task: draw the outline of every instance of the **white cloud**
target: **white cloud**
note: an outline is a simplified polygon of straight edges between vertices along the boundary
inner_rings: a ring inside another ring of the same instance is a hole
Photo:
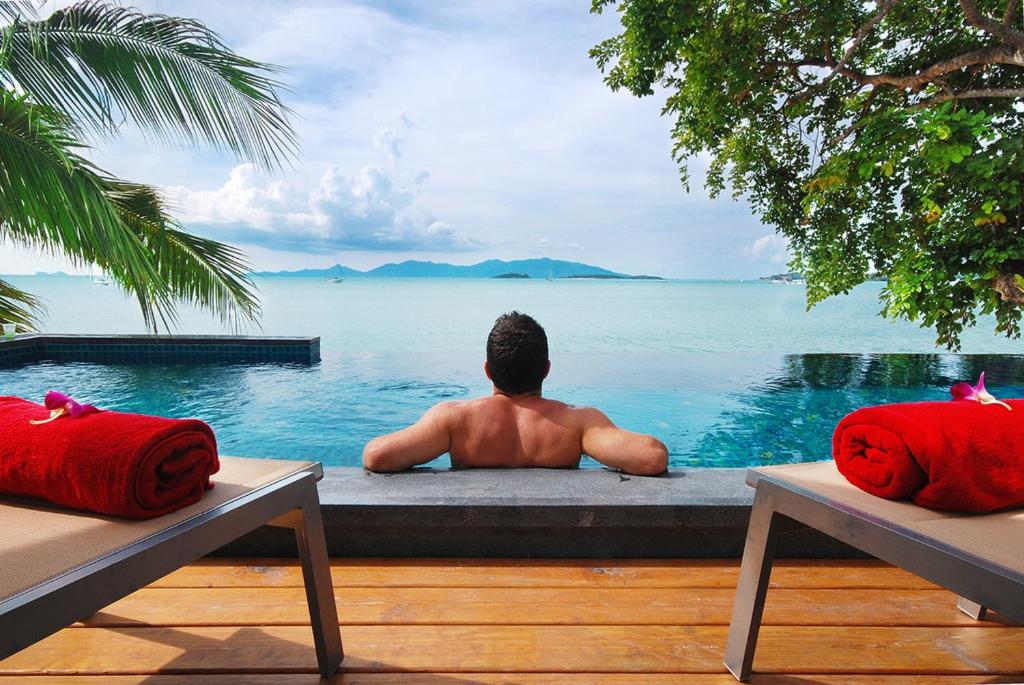
[[[373,138],[373,142],[375,147],[384,151],[387,155],[392,166],[396,165],[401,157],[404,149],[405,133],[413,127],[412,121],[406,116],[402,115],[397,126],[387,126],[377,131]]]
[[[417,188],[425,179],[422,174],[416,174],[404,181],[396,176],[393,171],[380,166],[365,166],[356,175],[346,176],[337,166],[328,169],[310,195],[309,214],[301,215],[301,221],[315,228],[318,237],[327,245],[349,248],[410,250],[417,249],[458,250],[479,247],[477,243],[460,236],[446,223],[438,220],[432,213],[416,201]]]
[[[244,27],[248,35],[244,43],[238,47],[241,54],[294,68],[308,68],[363,75],[373,72],[381,63],[411,42],[429,32],[386,11],[363,4],[333,1],[329,2],[276,3],[273,21],[263,25]],[[238,14],[237,9],[227,4],[229,14]],[[209,3],[203,3],[206,14]]]
[[[743,247],[742,254],[752,261],[756,262],[778,264],[785,264],[789,260],[788,247],[788,241],[785,237],[778,234],[771,234],[759,238]]]
[[[172,207],[178,211],[178,216],[186,225],[196,223],[206,225],[228,225],[247,226],[260,230],[269,230],[279,221],[281,214],[285,211],[288,197],[282,182],[269,179],[252,164],[241,164],[233,168],[226,183],[218,189],[210,191],[194,191],[182,186],[165,188]]]
[[[318,253],[329,253],[341,250],[380,250],[384,251],[433,250],[471,250],[481,248],[481,243],[460,235],[447,223],[440,220],[418,201],[419,190],[429,176],[424,172],[404,172],[396,168],[404,141],[403,130],[384,127],[374,138],[387,155],[391,166],[368,165],[349,175],[338,165],[329,166],[314,187],[304,195],[292,187],[268,177],[251,164],[238,165],[232,169],[226,184],[214,190],[193,190],[183,186],[168,187],[164,190],[186,226],[202,228],[218,237],[245,244]],[[403,129],[412,125],[403,117]]]

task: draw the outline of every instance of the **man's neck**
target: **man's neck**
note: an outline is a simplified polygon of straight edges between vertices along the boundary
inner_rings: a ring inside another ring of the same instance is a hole
[[[513,400],[532,398],[538,398],[542,397],[542,389],[538,388],[537,390],[514,394],[503,391],[493,385],[492,391],[492,395],[497,396],[503,396]]]

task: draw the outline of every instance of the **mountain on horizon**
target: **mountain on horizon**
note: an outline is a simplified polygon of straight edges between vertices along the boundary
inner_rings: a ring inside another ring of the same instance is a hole
[[[256,276],[275,277],[332,277],[336,276],[349,277],[366,276],[364,272],[338,264],[335,264],[330,267],[318,269],[314,268],[291,271],[263,272],[255,272],[252,274]]]
[[[354,277],[404,278],[415,277],[454,278],[491,278],[510,273],[518,273],[541,279],[595,276],[629,278],[628,274],[623,274],[592,265],[548,258],[505,261],[493,259],[470,265],[455,265],[430,261],[410,260],[399,263],[389,263],[364,272],[338,264],[322,269],[304,269],[295,271],[255,272],[255,276],[270,277],[329,277],[333,276]]]

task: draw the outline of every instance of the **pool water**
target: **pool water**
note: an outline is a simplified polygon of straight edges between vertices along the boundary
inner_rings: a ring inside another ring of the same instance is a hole
[[[882,403],[948,399],[948,386],[959,380],[974,380],[986,370],[989,389],[999,397],[1024,397],[1024,355],[889,354],[816,354],[790,355],[668,352],[664,353],[556,353],[544,395],[575,404],[599,406],[621,427],[656,435],[669,446],[671,466],[741,466],[798,462],[829,458],[832,429],[845,414],[861,406]],[[405,427],[438,401],[473,397],[490,392],[479,353],[326,353],[321,363],[310,366],[278,365],[105,365],[89,363],[42,363],[0,370],[0,394],[16,395],[40,401],[47,390],[56,389],[106,409],[202,419],[214,427],[222,454],[316,460],[332,466],[357,466],[364,443],[375,435]]]

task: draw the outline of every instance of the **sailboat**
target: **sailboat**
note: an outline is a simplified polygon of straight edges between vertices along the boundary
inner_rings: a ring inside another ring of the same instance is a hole
[[[111,286],[111,280],[105,275],[101,273],[97,276],[94,272],[92,275],[92,283],[96,285],[105,286]]]
[[[340,274],[336,275],[327,277],[327,283],[340,283],[344,282],[344,278]],[[336,253],[335,258],[335,263],[333,268],[337,268],[340,272],[342,268],[338,260],[338,256]]]

